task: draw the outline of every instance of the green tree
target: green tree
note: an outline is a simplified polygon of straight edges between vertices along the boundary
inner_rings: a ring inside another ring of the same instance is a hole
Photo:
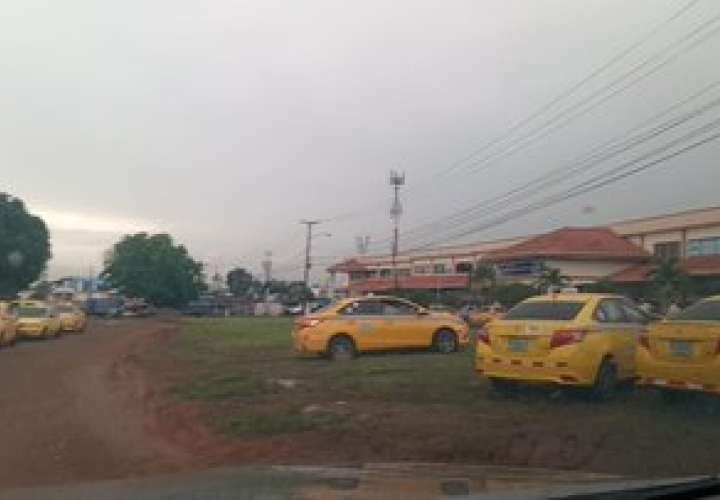
[[[497,274],[494,266],[487,264],[478,264],[472,274],[472,288],[482,291],[491,291],[497,284]]]
[[[131,297],[141,297],[157,305],[164,306],[178,306],[196,298],[199,292],[205,289],[202,264],[192,259],[183,245],[176,245],[168,234],[149,235],[143,232],[123,237],[107,254],[103,274],[110,284]]]
[[[659,303],[661,311],[666,312],[672,302],[685,302],[686,295],[691,292],[691,282],[690,278],[680,265],[678,258],[672,258],[670,259],[662,259],[657,262],[655,266],[648,274],[651,279],[652,287]]]
[[[227,285],[233,295],[239,297],[244,297],[253,292],[257,284],[251,273],[243,268],[234,268],[227,273],[226,278]]]
[[[50,281],[42,280],[33,285],[31,291],[30,298],[36,300],[44,300],[48,298],[52,290],[53,285]]]
[[[497,286],[488,294],[487,298],[492,302],[496,301],[507,307],[511,307],[527,298],[537,295],[537,290],[532,286],[520,283],[513,283],[509,284],[501,284]]]
[[[567,285],[569,281],[567,277],[563,275],[559,269],[549,267],[544,264],[542,264],[539,275],[535,283],[537,290],[543,293],[548,291],[552,288],[560,288]]]
[[[0,297],[13,298],[19,291],[24,289],[38,278],[44,269],[51,255],[48,229],[41,218],[28,213],[22,201],[5,193],[0,193]]]

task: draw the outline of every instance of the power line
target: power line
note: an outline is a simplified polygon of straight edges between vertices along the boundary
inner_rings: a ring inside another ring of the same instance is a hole
[[[454,227],[470,217],[474,217],[475,213],[481,210],[487,210],[495,207],[500,203],[510,201],[529,196],[541,189],[556,182],[563,181],[585,172],[585,169],[594,167],[609,159],[652,139],[681,125],[720,105],[720,99],[715,99],[678,117],[662,123],[647,131],[624,139],[629,134],[638,130],[642,130],[650,123],[716,88],[720,85],[720,80],[705,87],[699,91],[667,108],[660,113],[627,131],[623,134],[593,149],[588,153],[563,166],[555,168],[516,188],[487,200],[481,202],[447,216],[439,218],[434,221],[416,227],[401,234],[406,238],[411,235],[431,231],[439,227],[446,230],[449,226]]]
[[[695,130],[690,133],[632,161],[624,164],[611,170],[579,184],[566,191],[547,197],[541,200],[514,210],[509,213],[491,220],[491,221],[442,239],[430,242],[407,250],[406,252],[412,252],[428,248],[441,241],[445,242],[459,239],[486,229],[500,225],[537,210],[559,203],[619,181],[630,176],[637,174],[696,148],[720,138],[720,133],[714,134],[654,160],[634,168],[630,167],[658,153],[668,149],[692,137],[706,133],[720,126],[720,118]]]
[[[472,173],[476,173],[487,167],[489,163],[503,159],[524,149],[550,134],[570,123],[575,119],[586,114],[612,98],[624,92],[639,82],[645,79],[671,63],[679,56],[695,48],[720,32],[720,26],[700,36],[700,38],[659,63],[625,85],[602,97],[602,94],[619,84],[643,68],[649,65],[662,56],[671,46],[653,55],[604,87],[593,93],[574,105],[560,112],[550,119],[525,134],[505,145],[505,149],[483,157],[464,166]],[[685,43],[700,33],[709,26],[716,23],[720,20],[720,14],[708,20],[673,44],[677,45]],[[599,97],[600,99],[570,116],[556,126],[552,126],[574,111]],[[552,128],[546,129],[549,125]]]
[[[480,165],[471,172],[476,172],[490,161],[502,159],[523,149],[561,128],[577,118],[586,114],[608,100],[620,94],[674,61],[677,57],[691,50],[719,32],[720,27],[701,35],[699,39],[666,58],[639,76],[631,80],[625,85],[604,96],[602,94],[608,91],[645,67],[652,64],[670,51],[690,40],[720,19],[719,15],[700,24],[667,47],[647,58],[622,75],[577,103],[561,111],[549,120],[535,127],[525,134],[504,145],[505,149],[466,165],[465,168]],[[509,129],[501,137],[493,140],[459,162],[462,163],[493,146],[502,142],[514,132],[544,113],[563,98],[573,94],[582,86],[580,82],[569,90],[557,97],[522,121]],[[691,1],[684,6],[638,41],[617,55],[600,68],[581,81],[583,85],[649,39],[663,27],[679,17],[695,5],[698,1]],[[559,123],[556,122],[599,96],[603,96],[599,100],[580,110]],[[381,245],[385,240],[380,238],[372,246]],[[458,165],[457,161],[450,169],[455,169]]]
[[[516,132],[563,100],[573,95],[583,86],[624,58],[653,37],[663,28],[681,16],[697,4],[699,0],[691,0],[667,18],[627,47],[623,49],[579,81],[559,94],[536,110],[507,129],[498,137],[486,143],[466,156],[455,162],[439,173],[439,175],[450,172],[484,151],[503,141]]]

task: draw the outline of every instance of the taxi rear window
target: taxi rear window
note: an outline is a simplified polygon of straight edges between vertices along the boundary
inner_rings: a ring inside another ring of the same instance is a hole
[[[720,321],[720,301],[703,301],[697,303],[678,313],[670,316],[670,319],[677,320],[700,321]]]
[[[505,320],[573,320],[584,306],[584,302],[546,301],[533,301],[519,304],[511,309],[505,316]]]

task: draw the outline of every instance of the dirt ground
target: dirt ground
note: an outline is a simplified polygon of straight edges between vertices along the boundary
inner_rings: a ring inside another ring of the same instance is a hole
[[[152,402],[143,380],[127,369],[133,352],[152,342],[159,342],[178,327],[174,321],[124,319],[112,321],[92,321],[85,334],[68,334],[58,339],[19,342],[16,346],[0,351],[0,378],[3,387],[0,393],[0,488],[31,485],[85,481],[182,470],[195,464],[194,458],[185,450],[155,431],[156,416],[162,407]]]
[[[572,397],[530,394],[519,400],[493,400],[482,387],[477,387],[480,403],[469,409],[457,404],[427,404],[421,406],[400,401],[391,404],[357,398],[304,409],[345,415],[343,424],[298,432],[260,436],[224,436],[211,429],[208,418],[218,407],[170,396],[169,389],[189,374],[187,368],[162,353],[180,336],[182,327],[177,317],[93,322],[87,333],[48,341],[24,342],[0,352],[0,423],[0,488],[121,478],[197,470],[218,465],[253,464],[360,464],[368,462],[412,461],[525,466],[610,473],[637,476],[663,476],[716,471],[720,458],[717,415],[677,408],[666,409],[657,401],[623,404],[622,400],[607,409]],[[272,412],[272,397],[265,411]],[[243,405],[242,400],[222,404]]]

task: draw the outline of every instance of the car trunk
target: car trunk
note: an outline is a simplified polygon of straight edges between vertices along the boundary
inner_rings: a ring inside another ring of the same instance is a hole
[[[720,325],[716,322],[686,321],[688,322],[673,321],[675,322],[660,323],[653,326],[649,338],[649,345],[651,353],[659,359],[681,363],[693,364],[707,362],[718,356],[718,350],[720,338]]]
[[[573,328],[573,323],[566,321],[556,321],[548,320],[542,321],[534,320],[530,322],[526,320],[495,320],[487,326],[492,347],[495,352],[506,355],[537,357],[547,355],[551,349],[551,340],[554,332],[558,330],[567,330]]]

